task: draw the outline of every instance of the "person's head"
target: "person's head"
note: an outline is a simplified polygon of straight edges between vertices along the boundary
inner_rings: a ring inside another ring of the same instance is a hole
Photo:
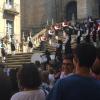
[[[58,44],[62,44],[62,40],[58,40]]]
[[[53,69],[54,66],[52,65],[54,64],[48,63],[46,67],[46,70],[49,71],[51,70],[49,69]]]
[[[17,75],[19,86],[21,89],[38,89],[38,88],[41,84],[41,79],[40,74],[38,70],[36,65],[32,63],[25,63],[27,64],[23,64],[23,65],[18,71]]]
[[[49,77],[48,79],[49,74],[48,71],[43,71],[42,70],[41,75],[42,82],[49,84]]]
[[[89,70],[92,66],[96,58],[96,49],[92,44],[88,43],[82,43],[78,45],[76,49],[76,53],[74,59],[74,64],[76,65],[77,64],[81,67],[88,68]]]
[[[63,58],[62,69],[63,71],[66,75],[73,72],[74,68],[73,61],[73,57],[71,55],[67,55],[67,56]]]
[[[41,65],[40,61],[36,60],[38,61],[35,61],[35,64],[38,68],[42,66]]]

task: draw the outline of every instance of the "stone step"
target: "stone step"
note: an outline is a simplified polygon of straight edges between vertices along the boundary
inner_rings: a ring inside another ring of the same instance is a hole
[[[22,66],[23,65],[6,65],[6,68],[18,68]]]
[[[47,46],[47,49],[51,52],[55,51],[56,49],[56,48],[51,46]]]
[[[26,55],[24,54],[28,55],[26,54],[32,54],[34,52],[28,52],[26,53],[20,52],[15,54],[16,55]],[[13,54],[9,54],[7,55],[11,55]]]
[[[33,53],[18,53],[20,54],[10,55],[12,54],[7,55],[7,57],[5,65],[7,67],[13,68],[12,67],[16,68],[17,67],[21,67],[21,65],[25,63],[29,63],[31,61],[31,57]]]
[[[12,59],[14,60],[10,59],[8,60],[7,58],[7,63],[18,62],[30,62],[31,58],[27,59]]]
[[[33,53],[28,54],[30,53],[26,54],[19,54],[12,55],[10,54],[6,56],[8,57],[13,57],[24,56],[31,56]]]
[[[12,68],[20,67],[23,65],[21,64],[28,63],[32,60],[31,59],[32,54],[37,53],[42,53],[45,51],[40,51],[40,47],[38,47],[34,49],[32,53],[20,53],[13,55],[9,54],[11,55],[7,55],[7,59],[6,66],[11,68],[14,67]],[[46,44],[46,48],[51,52],[55,52],[56,48],[49,45],[49,41],[47,41]],[[66,39],[63,37],[63,34],[59,34],[58,38],[59,36],[58,40],[59,39],[63,41]],[[55,35],[52,39],[53,42],[56,43],[59,41],[55,39]],[[75,48],[76,44],[77,43],[72,43],[72,48]],[[74,34],[72,37],[73,38],[75,38]]]
[[[23,56],[19,56],[21,57],[7,57],[7,60],[14,60],[27,59],[31,59],[31,56],[25,56],[27,57]]]
[[[8,65],[21,65],[25,63],[30,63],[30,61],[25,61],[27,62],[11,62],[13,63],[9,62],[11,63],[7,62],[6,65],[10,66]]]

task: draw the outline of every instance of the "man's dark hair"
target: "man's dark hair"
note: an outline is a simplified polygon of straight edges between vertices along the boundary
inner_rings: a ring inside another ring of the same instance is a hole
[[[30,63],[26,63],[28,64],[23,64],[22,68],[20,68],[17,74],[18,79],[19,81],[19,85],[23,88],[33,89],[37,89],[41,84],[41,79],[40,74],[37,68],[38,67],[34,65],[36,64]]]
[[[79,62],[80,66],[84,66],[88,68],[91,68],[96,58],[96,49],[92,44],[88,43],[82,43],[78,45],[76,50],[76,54],[79,60]]]
[[[65,54],[64,58],[62,59],[68,59],[72,61],[73,61],[73,54],[69,53],[70,54]]]

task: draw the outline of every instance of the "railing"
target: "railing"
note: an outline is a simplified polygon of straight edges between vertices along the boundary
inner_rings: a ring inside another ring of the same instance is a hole
[[[38,47],[39,47],[41,41],[40,38],[41,35],[45,35],[47,30],[48,29],[44,29],[32,37],[32,41],[33,41],[35,46]]]
[[[3,8],[4,11],[9,11],[15,13],[13,14],[18,14],[18,13],[17,9],[18,5],[14,3],[15,4],[12,4],[4,3]]]

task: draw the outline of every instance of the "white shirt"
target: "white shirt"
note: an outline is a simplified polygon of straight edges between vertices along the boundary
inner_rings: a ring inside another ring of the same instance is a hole
[[[55,31],[56,30],[59,30],[60,29],[59,26],[54,26]]]
[[[54,84],[55,81],[54,74],[49,74],[48,79],[49,77],[50,87],[51,88],[52,88]]]
[[[51,35],[55,34],[50,30],[48,30],[48,34]]]
[[[41,41],[46,41],[46,36],[41,36]]]
[[[74,74],[75,73],[70,73],[66,75],[66,74],[63,73],[65,72],[61,72],[60,79],[65,78]]]
[[[65,22],[62,22],[62,26],[64,27],[69,26],[65,24]]]
[[[46,98],[45,94],[43,90],[39,89],[39,90],[28,91],[24,91],[16,93],[11,97],[11,100],[46,100]]]

